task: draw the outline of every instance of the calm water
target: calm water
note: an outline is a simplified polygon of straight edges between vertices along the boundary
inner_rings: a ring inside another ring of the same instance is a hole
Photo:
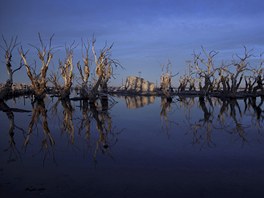
[[[13,108],[11,112],[0,111],[0,122],[1,126],[0,141],[0,197],[14,196],[37,197],[203,197],[264,197],[264,108],[259,97],[255,100],[245,100],[223,101],[216,99],[182,98],[176,97],[171,104],[158,97],[135,97],[109,98],[108,110],[99,103],[94,107],[75,101],[62,103],[56,99],[47,97],[44,102],[32,105],[29,98],[22,98],[6,101],[8,108]],[[21,109],[30,111],[21,113]]]

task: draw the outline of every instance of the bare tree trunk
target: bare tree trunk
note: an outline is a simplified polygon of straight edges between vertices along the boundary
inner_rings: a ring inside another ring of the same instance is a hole
[[[13,51],[17,46],[18,45],[17,40],[17,36],[14,40],[12,36],[10,43],[9,41],[9,44],[2,35],[2,38],[5,44],[5,46],[0,46],[5,52],[5,63],[8,76],[8,79],[4,86],[0,91],[0,99],[4,99],[9,94],[12,92],[13,78],[14,73],[18,71],[22,68],[23,65],[22,65],[20,61],[20,66],[17,68],[13,70],[12,63],[12,55]]]
[[[247,71],[248,59],[253,55],[249,53],[252,51],[250,50],[249,52],[245,46],[244,49],[244,55],[245,56],[241,57],[237,55],[236,55],[239,59],[238,61],[234,60],[233,61],[233,66],[235,66],[236,70],[236,72],[234,74],[230,72],[229,72],[231,75],[231,96],[235,97],[238,89],[239,89],[240,84],[243,78],[243,74],[246,69]],[[238,79],[239,77],[239,81]]]
[[[217,69],[218,68],[214,68],[214,57],[219,53],[215,51],[210,51],[208,54],[202,46],[203,55],[206,57],[204,58],[200,55],[202,54],[194,54],[194,61],[192,66],[193,68],[197,73],[200,77],[200,78],[204,79],[204,85],[203,87],[200,82],[200,89],[201,90],[207,95],[213,88],[213,84],[210,78],[214,77],[215,72]]]
[[[48,46],[44,45],[44,44],[40,35],[39,33],[39,38],[41,46],[41,49],[35,47],[37,50],[39,58],[41,62],[41,69],[39,74],[36,74],[33,70],[29,65],[27,61],[26,54],[23,50],[21,46],[21,48],[19,52],[22,59],[26,68],[27,74],[31,82],[34,93],[36,99],[42,100],[46,95],[46,91],[47,87],[46,88],[47,81],[47,77],[46,79],[47,72],[50,62],[53,57],[51,45],[53,34],[50,38],[48,50],[47,47]]]
[[[256,79],[256,81],[257,85],[253,88],[253,93],[256,94],[257,90],[259,90],[260,89],[263,93],[264,89],[263,84],[264,79],[261,78],[261,75],[258,75]]]

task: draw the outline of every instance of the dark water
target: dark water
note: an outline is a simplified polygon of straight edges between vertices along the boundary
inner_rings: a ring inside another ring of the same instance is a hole
[[[48,97],[43,103],[36,103],[32,105],[29,98],[22,98],[6,101],[9,111],[0,111],[0,118],[1,129],[0,138],[0,197],[128,197],[264,197],[264,106],[260,98],[243,100],[222,101],[218,99],[181,98],[177,97],[170,103],[160,97],[136,97],[108,98],[108,104],[98,102],[97,106],[90,106],[79,101],[69,101],[64,103]],[[21,109],[30,111],[21,113]]]

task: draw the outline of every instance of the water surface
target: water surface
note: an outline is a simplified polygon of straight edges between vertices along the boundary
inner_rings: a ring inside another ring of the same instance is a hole
[[[175,97],[172,103],[168,103],[166,99],[158,97],[130,97],[108,97],[108,104],[99,103],[92,107],[86,102],[74,101],[61,102],[54,98],[47,97],[43,103],[31,104],[30,98],[20,98],[4,102],[13,111],[0,111],[1,122],[0,145],[0,197],[15,195],[30,197],[135,197],[262,197],[264,193],[264,121],[263,102],[260,98],[252,99],[224,101],[214,98]],[[21,109],[30,111],[21,113]]]

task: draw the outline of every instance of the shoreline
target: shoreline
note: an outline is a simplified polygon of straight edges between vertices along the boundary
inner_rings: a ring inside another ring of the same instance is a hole
[[[179,91],[181,92],[176,91],[170,92],[169,95],[171,97],[177,97],[175,96],[184,97],[215,97],[225,99],[240,99],[254,97],[264,97],[264,93],[263,91],[259,91],[255,93],[249,93],[244,91],[240,91],[234,94],[232,93],[225,93],[222,91],[215,91],[207,93],[203,91],[189,91],[185,90],[187,91]],[[113,88],[115,89],[111,89],[107,92],[99,92],[99,95],[110,94],[108,95],[117,96],[147,96],[168,97],[160,90],[155,90],[151,92],[149,92],[121,90],[117,88]],[[25,88],[27,89],[15,89],[11,91],[3,98],[1,99],[6,100],[22,96],[27,96],[34,95],[34,91],[29,88]],[[71,92],[75,92],[76,97],[70,97],[70,100],[89,100],[89,98],[87,98],[79,96],[80,89],[73,88]],[[46,93],[52,97],[58,97],[57,92],[49,86]]]

